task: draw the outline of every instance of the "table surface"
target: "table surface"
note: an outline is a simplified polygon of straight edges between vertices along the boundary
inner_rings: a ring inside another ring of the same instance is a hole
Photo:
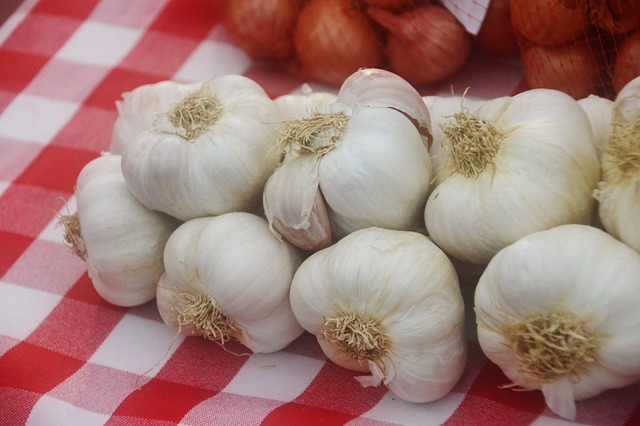
[[[240,425],[323,424],[327,425],[524,424],[571,425],[548,410],[539,392],[517,392],[500,387],[509,382],[471,339],[468,367],[459,383],[446,397],[429,404],[411,404],[398,399],[383,386],[364,389],[349,372],[327,361],[313,336],[305,334],[281,352],[248,356],[242,346],[231,343],[223,347],[200,338],[178,337],[161,322],[154,301],[129,310],[108,304],[95,293],[83,262],[71,254],[63,242],[58,216],[74,209],[74,186],[79,169],[109,147],[116,112],[115,102],[123,93],[143,84],[171,79],[184,82],[204,81],[226,74],[243,74],[256,80],[273,97],[298,89],[303,82],[267,66],[254,63],[230,43],[220,23],[220,9],[214,0],[25,0],[0,28],[0,425],[59,425],[130,424],[161,425]],[[440,85],[419,88],[424,95],[458,93],[469,87],[468,96],[487,98],[513,94],[525,89],[518,59],[492,58],[475,53],[467,67]],[[640,424],[640,384],[608,392],[579,404],[575,424],[604,425]]]

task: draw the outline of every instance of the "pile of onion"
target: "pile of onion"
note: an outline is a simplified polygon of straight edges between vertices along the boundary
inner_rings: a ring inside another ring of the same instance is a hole
[[[509,0],[512,25],[520,48],[524,73],[528,86],[535,88],[549,88],[564,91],[578,100],[592,94],[612,98],[623,86],[640,73],[640,1],[634,0]]]
[[[463,67],[471,54],[474,38],[447,8],[438,2],[426,0],[226,0],[223,23],[230,39],[253,59],[280,64],[301,78],[339,86],[347,77],[360,68],[385,68],[399,75],[414,85],[428,84],[442,81]],[[496,11],[494,23],[502,19],[510,25],[496,25],[509,30],[511,24],[499,15],[505,12]],[[485,31],[490,39],[496,32]]]

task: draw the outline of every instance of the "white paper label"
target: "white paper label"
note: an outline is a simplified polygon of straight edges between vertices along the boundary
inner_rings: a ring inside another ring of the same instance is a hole
[[[491,0],[441,0],[441,2],[461,23],[470,34],[477,35],[484,20],[490,1]]]

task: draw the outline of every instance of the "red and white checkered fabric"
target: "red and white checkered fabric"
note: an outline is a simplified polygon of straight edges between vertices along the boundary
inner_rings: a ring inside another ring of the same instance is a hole
[[[499,387],[509,381],[485,358],[476,342],[471,342],[468,368],[457,387],[445,398],[425,405],[400,401],[383,387],[365,389],[353,378],[354,374],[327,361],[313,337],[305,334],[282,352],[249,356],[239,344],[218,345],[204,339],[177,337],[161,321],[154,302],[130,310],[106,304],[94,291],[83,263],[65,248],[56,216],[74,208],[73,190],[77,174],[86,163],[108,148],[116,112],[114,102],[123,93],[140,85],[170,79],[187,82],[205,80],[225,74],[245,74],[260,83],[272,97],[297,89],[303,82],[253,62],[229,42],[220,24],[221,10],[214,0],[26,0],[0,28],[0,425],[255,425],[321,424],[328,425],[526,424],[567,425],[547,409],[539,392],[516,392]],[[449,94],[452,85],[458,93],[470,86],[469,96],[484,98],[512,94],[524,88],[519,61],[474,56],[467,67],[441,85],[422,88],[423,94]],[[640,384],[578,403],[577,424],[602,425],[640,424]]]

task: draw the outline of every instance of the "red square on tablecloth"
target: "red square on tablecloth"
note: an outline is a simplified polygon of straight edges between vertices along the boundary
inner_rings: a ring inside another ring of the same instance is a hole
[[[20,23],[16,29],[7,39],[4,44],[4,48],[25,53],[30,53],[48,57],[52,57],[66,43],[69,38],[78,28],[82,24],[82,20],[74,19],[69,17],[44,13],[31,13]]]
[[[76,149],[53,145],[47,145],[38,156],[16,180],[17,184],[36,186],[50,189],[61,193],[65,195],[73,193],[78,174],[83,167],[91,160],[99,156],[99,152]]]
[[[37,237],[40,233],[49,223],[53,217],[55,212],[59,210],[61,205],[61,198],[69,197],[70,193],[55,191],[51,191],[41,187],[29,185],[22,185],[14,183],[6,189],[0,197],[0,232],[6,232],[33,238]],[[17,238],[8,238],[6,246],[3,242],[2,254],[6,253],[4,248],[10,244],[18,244]],[[13,253],[13,248],[7,249],[9,253]],[[27,247],[22,246],[22,250]]]
[[[221,14],[220,8],[215,1],[207,0],[191,0],[187,2],[180,0],[170,0],[165,8],[159,15],[149,29],[164,32],[170,34],[181,36],[194,38],[200,40],[206,37],[208,33],[212,30],[214,23],[219,22]]]
[[[121,62],[120,67],[133,70],[146,72],[164,79],[170,79],[178,70],[191,54],[198,47],[198,41],[191,38],[178,36],[159,31],[148,31],[143,36],[138,43],[129,53],[125,59]]]
[[[45,64],[49,58],[39,55],[15,52],[4,48],[0,48],[0,63],[5,64],[11,64],[11,66],[4,65],[0,67],[0,89],[9,92],[19,93],[27,86]]]
[[[14,263],[22,254],[31,243],[32,243],[33,239],[16,233],[3,231],[0,230],[0,241],[2,241],[3,248],[0,252],[0,277],[4,276]]]
[[[0,382],[3,386],[16,388],[39,393],[46,393],[52,389],[82,366],[85,362],[24,341],[12,348],[0,358]]]
[[[90,14],[99,0],[86,0],[73,2],[69,1],[62,2],[59,0],[40,0],[35,6],[33,12],[39,12],[62,16],[66,16],[82,20],[86,19]]]
[[[140,419],[159,420],[170,422],[178,422],[195,406],[202,401],[216,394],[216,391],[176,383],[160,379],[153,378],[138,390],[129,395],[114,412],[114,417],[127,416]]]
[[[141,85],[155,83],[164,79],[156,75],[119,68],[115,68],[110,71],[87,99],[86,98],[85,104],[109,110],[116,111],[115,102],[121,99],[124,92],[129,92]]]
[[[98,157],[100,152],[108,150],[111,143],[113,126],[117,117],[117,113],[115,108],[104,109],[106,108],[83,105],[74,116],[60,132],[55,137],[50,144],[53,146],[63,147],[81,151],[87,151],[93,153],[93,157]]]

